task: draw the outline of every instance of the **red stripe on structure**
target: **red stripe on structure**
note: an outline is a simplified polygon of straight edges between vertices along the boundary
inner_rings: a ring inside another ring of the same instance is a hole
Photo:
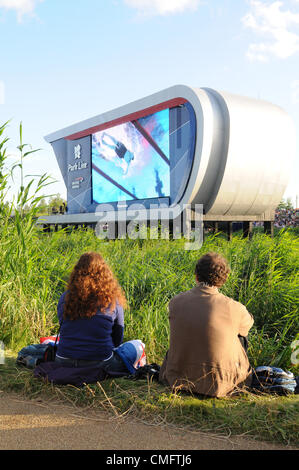
[[[75,140],[106,129],[128,122],[133,121],[168,108],[172,108],[178,106],[187,102],[187,100],[182,98],[175,98],[159,104],[147,108],[142,110],[116,119],[87,129],[71,135],[67,136],[65,140]]]

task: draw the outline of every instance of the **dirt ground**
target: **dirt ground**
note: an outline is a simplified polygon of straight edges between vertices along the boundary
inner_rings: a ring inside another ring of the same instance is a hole
[[[33,401],[14,394],[0,393],[0,450],[290,450],[290,447],[256,441],[243,437],[223,437],[200,432],[196,432],[165,424],[151,425],[128,416],[126,417],[112,415],[107,412],[89,409],[82,409],[57,402],[46,403],[39,399]]]

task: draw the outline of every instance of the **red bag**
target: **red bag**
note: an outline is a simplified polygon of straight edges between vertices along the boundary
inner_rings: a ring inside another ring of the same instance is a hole
[[[49,336],[47,337],[41,337],[40,340],[40,344],[47,344],[52,342],[57,343],[59,342],[59,336]],[[57,341],[56,339],[57,337]]]

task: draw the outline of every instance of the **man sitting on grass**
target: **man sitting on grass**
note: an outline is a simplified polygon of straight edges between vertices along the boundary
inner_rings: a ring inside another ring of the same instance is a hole
[[[159,378],[161,382],[175,388],[214,397],[223,397],[238,389],[251,384],[252,372],[244,346],[248,333],[254,322],[253,317],[242,304],[222,294],[218,290],[227,280],[230,270],[225,259],[217,253],[208,253],[199,259],[195,268],[196,286],[189,291],[183,292],[171,299],[169,306],[170,338],[170,346],[161,368]]]

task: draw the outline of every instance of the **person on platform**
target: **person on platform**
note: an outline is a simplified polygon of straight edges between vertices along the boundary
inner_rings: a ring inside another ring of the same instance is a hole
[[[127,375],[134,372],[144,356],[144,345],[139,339],[123,343],[124,325],[124,309],[126,305],[125,296],[117,280],[101,255],[95,252],[87,252],[82,255],[71,273],[66,290],[58,302],[57,311],[60,327],[59,341],[55,361],[64,366],[77,367],[85,367],[91,365],[102,365],[107,373],[112,372]]]
[[[242,304],[222,294],[218,290],[227,280],[230,270],[226,260],[220,255],[216,253],[207,253],[198,260],[195,270],[196,286],[190,290],[179,294],[172,298],[169,305],[170,339],[169,349],[161,367],[159,377],[160,382],[177,389],[214,397],[223,397],[245,386],[250,386],[252,373],[246,351],[248,333],[254,322],[253,317]]]

